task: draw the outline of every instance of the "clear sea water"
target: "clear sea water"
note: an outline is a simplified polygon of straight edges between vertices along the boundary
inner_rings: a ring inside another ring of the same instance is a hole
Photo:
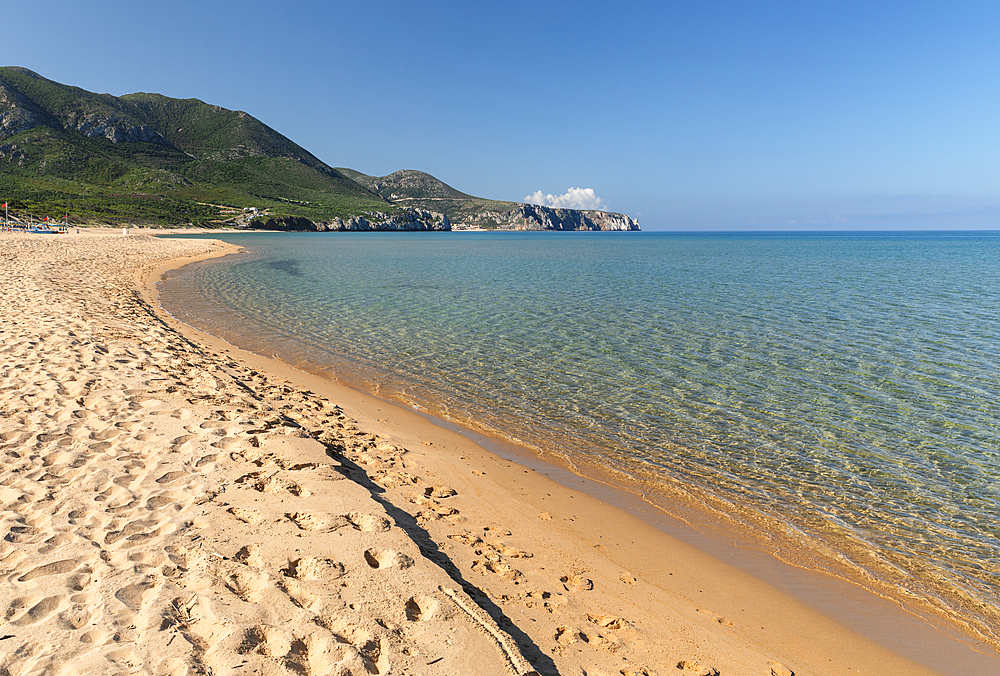
[[[255,233],[220,237],[246,248],[245,254],[176,270],[161,284],[162,302],[178,318],[237,344],[531,448],[578,471],[625,488],[670,511],[683,501],[750,531],[783,558],[852,578],[883,595],[936,608],[996,644],[1000,624],[1000,233],[908,233],[684,234],[662,233]]]

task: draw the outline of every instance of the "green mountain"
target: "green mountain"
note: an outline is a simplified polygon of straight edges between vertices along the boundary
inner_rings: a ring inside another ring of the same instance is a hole
[[[73,221],[114,223],[123,222],[189,223],[204,225],[244,217],[244,209],[255,207],[268,216],[293,216],[318,220],[397,210],[390,203],[316,158],[312,154],[244,112],[232,111],[193,99],[174,99],[156,94],[138,93],[117,97],[56,83],[21,67],[1,67],[0,72],[0,198],[9,203],[15,214],[70,214]]]

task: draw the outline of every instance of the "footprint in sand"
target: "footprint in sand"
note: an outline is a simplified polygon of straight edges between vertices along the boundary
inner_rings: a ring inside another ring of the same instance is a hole
[[[201,435],[188,434],[186,435],[178,436],[171,442],[171,446],[173,451],[178,452],[184,444],[199,439]]]
[[[144,541],[153,539],[161,535],[162,529],[158,527],[161,521],[151,517],[150,519],[133,521],[125,525],[121,530],[109,532],[104,539],[105,544],[109,545],[114,544],[124,539],[131,543],[136,544]]]
[[[59,596],[49,596],[39,601],[30,607],[25,614],[10,623],[16,626],[26,626],[34,624],[43,620],[56,611],[60,607],[63,597]]]
[[[456,541],[471,547],[473,547],[484,544],[484,541],[479,537],[467,531],[460,534],[451,534],[447,535],[448,538]]]
[[[265,564],[260,552],[260,546],[256,544],[244,545],[235,555],[234,559],[239,562],[252,568],[262,569]]]
[[[457,491],[449,487],[441,486],[430,486],[425,488],[424,493],[425,497],[437,499],[443,499],[457,495]]]
[[[292,642],[290,651],[284,658],[286,673],[311,674],[348,674],[379,673],[374,665],[367,665],[357,651],[347,650],[337,641],[330,637],[319,634],[311,634]]]
[[[246,440],[231,436],[227,436],[211,444],[212,447],[225,451],[230,451],[237,450],[242,446],[246,444]]]
[[[492,573],[516,585],[520,583],[523,579],[522,573],[508,564],[498,555],[494,553],[487,553],[484,560],[475,560],[471,565],[472,570],[482,575]]]
[[[212,609],[210,600],[204,597],[195,595],[186,600],[179,598],[174,599],[171,603],[168,618],[179,628],[182,635],[193,647],[196,652],[203,653],[210,650],[230,634],[231,630],[224,621],[220,620]]]
[[[119,516],[125,516],[132,513],[139,504],[139,499],[134,496],[131,491],[117,496],[110,500],[106,501],[105,512]]]
[[[589,621],[601,627],[613,630],[619,630],[628,626],[628,622],[622,618],[609,615],[597,614],[588,614],[587,616]]]
[[[284,657],[291,649],[292,638],[291,633],[277,627],[261,625],[249,628],[245,631],[242,641],[236,650],[242,654],[257,654],[270,657]]]
[[[593,589],[594,585],[591,580],[579,574],[572,574],[559,578],[566,590],[575,592],[582,591],[589,591]]]
[[[678,669],[683,671],[687,674],[692,674],[695,676],[720,676],[719,670],[713,667],[702,665],[698,662],[693,660],[682,660],[676,665]]]
[[[327,558],[313,557],[303,557],[289,561],[288,566],[280,571],[286,576],[305,581],[312,580],[330,580],[339,578],[345,574],[345,568],[343,564]]]
[[[301,608],[315,612],[321,608],[323,604],[320,598],[297,581],[291,578],[285,578],[279,582],[280,587],[288,596],[293,603]]]
[[[364,532],[384,532],[390,530],[391,526],[386,518],[380,516],[364,513],[356,512],[352,512],[344,516],[357,530]]]
[[[348,525],[349,520],[344,517],[326,514],[319,514],[307,512],[295,512],[284,515],[302,530],[311,531],[331,531]]]
[[[579,637],[588,644],[596,648],[609,652],[616,652],[623,646],[613,638],[606,636],[599,632],[581,631]]]
[[[85,626],[90,622],[91,614],[87,608],[81,605],[74,605],[59,615],[59,619],[64,627],[70,630],[77,630]]]
[[[378,636],[360,626],[342,618],[320,615],[315,618],[316,623],[330,631],[340,644],[353,647],[357,654],[357,660],[363,664],[356,665],[364,670],[355,670],[351,664],[346,664],[337,665],[346,669],[343,673],[366,673],[379,674],[388,672],[390,665],[388,658],[382,646],[382,639]]]
[[[89,566],[84,566],[79,572],[71,576],[67,580],[67,588],[73,591],[83,591],[90,585],[93,580],[93,569]]]
[[[228,579],[227,587],[241,599],[248,602],[255,602],[259,600],[262,591],[268,587],[268,577],[265,573],[248,569],[242,569],[232,574]]]
[[[109,427],[104,429],[91,431],[90,438],[95,441],[102,442],[108,442],[118,437],[123,431],[114,427]]]
[[[10,527],[7,535],[4,539],[9,542],[20,544],[31,544],[39,542],[44,533],[37,528],[27,525],[16,525]]]
[[[440,605],[438,600],[432,597],[426,596],[414,596],[407,600],[405,611],[407,619],[416,622],[431,620]]]
[[[66,559],[36,567],[20,576],[17,581],[24,582],[29,581],[37,578],[51,575],[72,572],[79,566],[79,562],[75,559]]]
[[[295,482],[275,475],[267,475],[263,472],[255,472],[244,476],[236,480],[237,484],[246,485],[260,492],[267,493],[273,493],[283,490],[288,492],[296,496],[305,498],[311,495],[309,491]]]
[[[576,643],[579,633],[577,630],[572,628],[563,626],[556,628],[555,641],[561,645],[566,646]]]
[[[166,473],[156,479],[156,483],[161,484],[167,484],[175,482],[188,475],[188,472],[181,470],[175,470]]]
[[[25,597],[19,597],[12,599],[7,608],[4,619],[8,621],[24,612],[28,608],[35,604],[39,600],[37,596],[27,596]]]
[[[714,620],[721,625],[730,627],[734,626],[733,622],[727,618],[717,614],[708,610],[702,609],[698,608],[700,609],[696,609],[698,613],[707,616]]]
[[[169,506],[173,506],[177,510],[182,509],[183,504],[179,502],[176,496],[169,494],[158,494],[148,498],[145,505],[147,510],[152,511],[160,510]]]
[[[155,580],[148,579],[141,582],[125,586],[118,590],[115,594],[115,598],[135,613],[138,613],[142,608],[144,602],[143,597],[151,590],[155,587]]]
[[[257,525],[263,522],[265,518],[261,513],[255,510],[247,509],[239,507],[230,507],[227,511],[239,520],[250,525]]]
[[[499,552],[499,553],[510,558],[531,558],[534,556],[530,553],[507,546],[501,543],[496,548]]]
[[[374,569],[386,569],[395,566],[401,569],[408,568],[414,564],[413,559],[402,553],[391,550],[377,550],[371,549],[364,552],[364,557],[369,566]]]
[[[771,676],[795,676],[793,671],[783,664],[772,660],[769,665]]]

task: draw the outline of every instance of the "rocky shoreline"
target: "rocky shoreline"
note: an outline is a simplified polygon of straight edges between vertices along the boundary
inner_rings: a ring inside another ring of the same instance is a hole
[[[486,210],[465,218],[456,229],[531,231],[639,231],[640,227],[637,221],[627,215],[610,212],[561,209],[523,203],[516,208],[501,212]],[[281,216],[253,221],[249,227],[260,230],[313,232],[340,231],[451,231],[454,225],[446,214],[407,206],[396,212],[375,212],[365,216],[354,216],[348,219],[336,218],[326,221],[313,221],[305,217]]]

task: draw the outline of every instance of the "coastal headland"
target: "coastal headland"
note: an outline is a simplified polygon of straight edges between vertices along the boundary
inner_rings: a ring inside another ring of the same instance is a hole
[[[0,544],[0,673],[261,674],[607,674],[915,675],[945,673],[891,651],[774,587],[658,530],[635,516],[496,454],[418,414],[219,341],[175,321],[158,308],[154,285],[165,270],[196,260],[236,253],[237,248],[214,240],[175,240],[89,229],[60,236],[3,235],[1,250],[3,322],[0,326],[0,498],[4,537]]]

